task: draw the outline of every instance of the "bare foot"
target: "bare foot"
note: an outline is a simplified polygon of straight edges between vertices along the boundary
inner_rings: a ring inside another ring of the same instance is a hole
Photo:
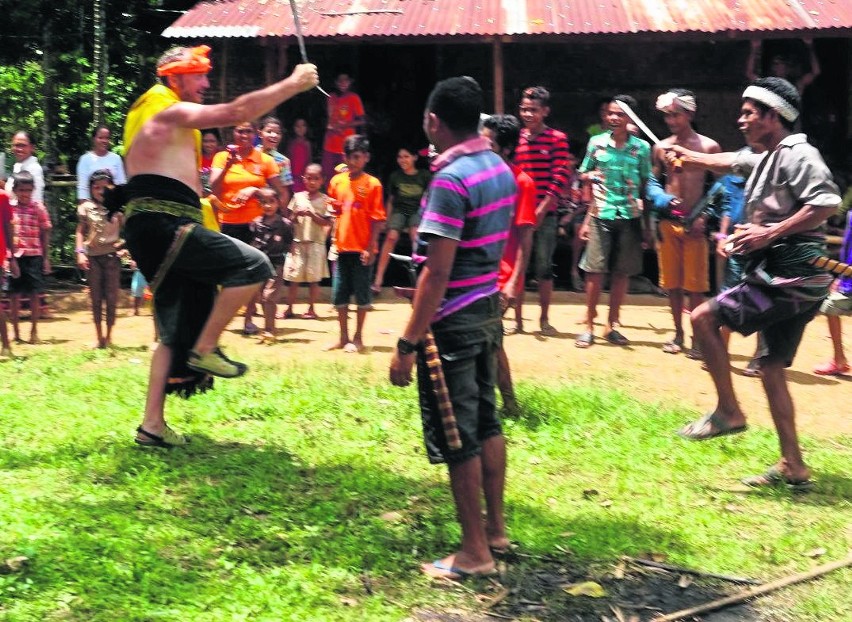
[[[342,341],[339,341],[332,344],[328,345],[323,348],[324,351],[331,351],[335,350],[344,349],[347,344]]]
[[[359,339],[354,339],[351,345],[355,346],[355,351],[359,353],[363,353],[364,352],[366,348],[362,341]]]

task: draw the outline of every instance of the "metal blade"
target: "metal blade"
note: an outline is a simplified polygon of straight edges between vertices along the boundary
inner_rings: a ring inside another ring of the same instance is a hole
[[[637,127],[649,138],[650,138],[653,144],[660,143],[659,139],[638,116],[627,103],[619,100],[614,100]]]

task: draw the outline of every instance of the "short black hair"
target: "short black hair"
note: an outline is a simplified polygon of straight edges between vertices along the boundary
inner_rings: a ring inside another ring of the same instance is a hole
[[[695,93],[687,89],[681,88],[671,88],[667,91],[677,96],[686,96],[695,98]]]
[[[767,90],[782,98],[800,114],[801,112],[801,98],[796,87],[787,80],[777,77],[766,77],[755,80],[751,86],[759,87]],[[788,130],[793,130],[795,127],[795,121],[789,121],[779,114],[778,117],[782,125]],[[765,113],[773,108],[756,100],[752,100],[761,112],[762,117]]]
[[[538,101],[541,106],[549,106],[550,99],[551,95],[548,89],[542,86],[533,86],[525,88],[522,92],[522,100],[524,98]]]
[[[17,130],[12,134],[13,138],[18,135],[23,135],[30,144],[31,146],[35,146],[35,142],[30,131],[26,130]]]
[[[91,134],[91,138],[95,138],[99,132],[100,130],[105,129],[111,134],[112,133],[111,129],[108,125],[104,124],[98,124],[93,130]]]
[[[454,134],[473,134],[477,133],[483,106],[483,95],[481,87],[474,79],[468,76],[460,76],[446,79],[438,82],[428,97],[426,109],[436,115]]]
[[[263,129],[266,125],[273,124],[278,125],[283,132],[283,126],[279,118],[274,116],[270,115],[263,118],[258,125],[259,129]]]
[[[497,114],[488,117],[483,122],[483,127],[488,129],[495,133],[494,139],[501,151],[508,148],[510,150],[509,157],[513,155],[520,138],[521,123],[514,115],[506,114]]]
[[[370,144],[368,139],[365,135],[355,134],[346,138],[343,146],[344,154],[348,156],[355,152],[359,152],[370,153]]]
[[[13,185],[13,190],[21,186],[35,186],[35,180],[32,174],[28,171],[22,170],[12,175]]]
[[[610,99],[610,103],[616,103],[620,101],[626,103],[631,109],[635,110],[638,105],[637,101],[632,96],[625,94],[617,94]]]

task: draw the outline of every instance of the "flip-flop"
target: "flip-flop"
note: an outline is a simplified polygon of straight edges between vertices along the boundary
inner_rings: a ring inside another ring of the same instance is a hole
[[[189,437],[176,432],[166,425],[161,436],[159,436],[147,431],[140,426],[136,428],[137,433],[145,437],[145,440],[135,437],[134,440],[138,445],[145,447],[156,447],[171,448],[188,444],[190,441]]]
[[[671,354],[677,354],[682,352],[683,346],[683,342],[676,339],[669,341],[664,343],[662,347],[663,352]]]
[[[444,564],[442,560],[435,560],[434,562],[421,564],[421,568],[422,572],[432,578],[439,579],[446,579],[454,581],[462,581],[469,578],[477,578],[495,576],[498,572],[496,566],[486,571],[468,571],[457,567]]]
[[[309,311],[302,314],[301,318],[307,320],[313,320],[318,319],[318,317],[316,313],[311,311]]]
[[[832,361],[822,364],[814,368],[813,372],[818,375],[830,376],[844,375],[850,373],[850,367],[848,364],[838,365],[833,359]]]
[[[575,341],[575,347],[583,349],[587,348],[594,344],[594,334],[591,332],[585,332],[580,334]]]
[[[718,437],[740,433],[746,431],[748,426],[744,424],[740,426],[730,426],[722,419],[712,412],[706,414],[697,420],[687,425],[676,433],[687,440],[700,441],[707,440]]]
[[[558,332],[555,327],[546,322],[540,325],[540,335],[547,337],[557,336]]]
[[[622,346],[629,345],[629,340],[617,330],[611,330],[605,337],[606,341],[613,345]]]
[[[751,359],[746,368],[742,372],[743,376],[756,378],[762,376],[762,370],[761,372],[760,362],[756,359]]]
[[[519,545],[515,543],[510,542],[507,546],[502,547],[498,547],[489,545],[489,548],[493,556],[503,556],[510,555],[516,551],[519,547]]]
[[[784,487],[793,492],[805,492],[811,490],[815,485],[813,479],[797,480],[793,480],[785,476],[777,467],[773,466],[768,469],[765,473],[758,475],[748,477],[741,480],[742,483],[753,488]]]

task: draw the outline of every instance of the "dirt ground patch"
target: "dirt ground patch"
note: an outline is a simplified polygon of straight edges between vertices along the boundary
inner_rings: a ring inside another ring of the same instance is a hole
[[[583,314],[583,295],[556,291],[550,319],[560,334],[547,338],[534,331],[505,338],[514,377],[550,385],[565,383],[592,383],[616,387],[644,402],[688,409],[697,415],[715,406],[715,392],[709,374],[701,370],[700,362],[662,352],[661,346],[671,335],[672,319],[665,299],[649,295],[629,296],[622,313],[623,333],[632,341],[628,347],[615,347],[601,341],[583,351],[572,344],[582,327],[577,323]],[[361,362],[368,357],[378,379],[385,377],[389,356],[411,310],[407,303],[394,299],[387,288],[367,318],[365,332],[366,353],[361,355],[322,351],[324,346],[335,340],[338,329],[333,310],[326,302],[318,306],[319,320],[278,320],[279,343],[269,346],[258,344],[256,339],[241,336],[242,319],[235,319],[224,338],[224,346],[250,364],[253,359],[270,361],[294,356],[303,362],[315,359]],[[852,425],[848,405],[852,399],[852,376],[822,377],[812,373],[813,367],[831,357],[831,344],[824,318],[818,317],[809,325],[794,365],[787,372],[801,431],[814,436],[852,435]],[[95,339],[85,292],[56,292],[49,298],[53,316],[39,330],[45,346],[17,345],[16,354],[25,355],[35,348],[51,347],[72,348],[90,347]],[[731,345],[734,385],[746,414],[754,425],[772,426],[761,381],[741,374],[753,351],[755,339],[733,335]],[[117,347],[147,346],[154,337],[149,308],[140,317],[133,317],[129,298],[123,298],[114,340]],[[538,329],[538,309],[534,295],[529,295],[524,315],[527,330]],[[844,318],[846,334],[852,333],[852,319]],[[23,326],[23,336],[28,336],[29,326]],[[320,300],[329,300],[327,289]],[[302,303],[296,312],[306,310]]]

